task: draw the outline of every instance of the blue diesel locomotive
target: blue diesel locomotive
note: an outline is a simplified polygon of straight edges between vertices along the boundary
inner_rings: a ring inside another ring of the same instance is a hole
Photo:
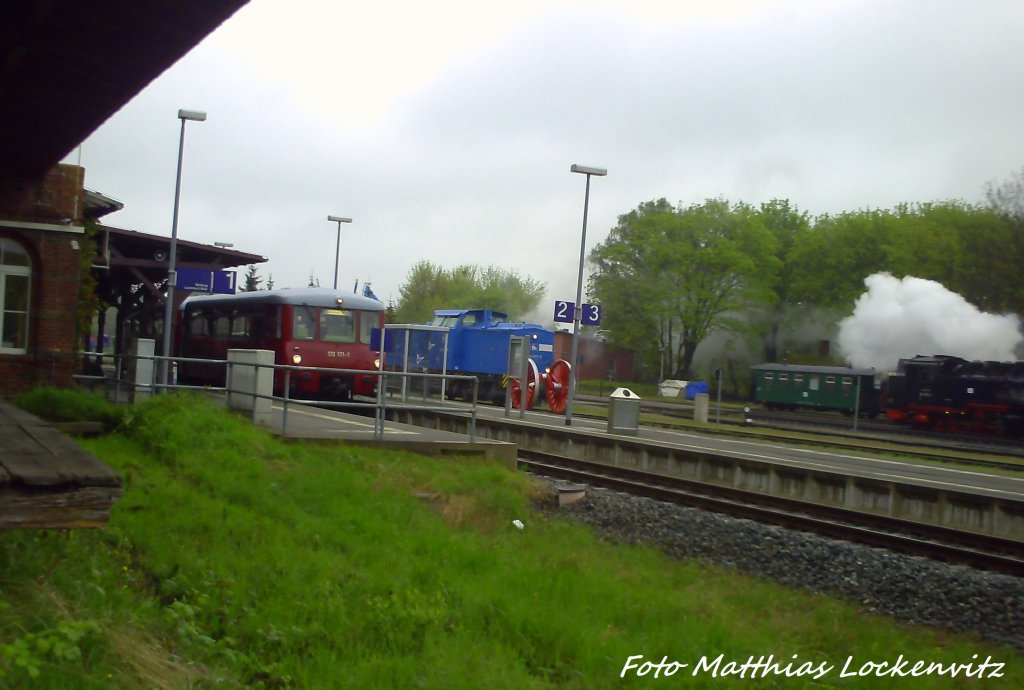
[[[554,332],[536,324],[509,322],[507,314],[487,309],[448,309],[436,311],[429,325],[448,329],[447,359],[444,367],[449,374],[465,374],[474,376],[479,380],[478,398],[503,405],[507,382],[510,344],[512,336],[528,336],[530,340],[530,358],[538,369],[534,375],[535,387],[539,387],[544,374],[554,364]],[[440,354],[443,345],[440,340],[427,334],[413,334],[408,343],[408,361],[421,369],[438,373],[443,369]],[[472,395],[470,382],[457,381],[448,384],[447,392],[450,397],[468,399]]]

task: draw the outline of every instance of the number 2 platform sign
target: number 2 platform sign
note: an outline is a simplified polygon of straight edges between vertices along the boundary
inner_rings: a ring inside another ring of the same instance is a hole
[[[596,304],[582,304],[581,308],[580,321],[581,325],[596,326],[600,325],[601,315],[601,306]],[[562,323],[573,323],[575,314],[575,302],[556,301],[554,311],[554,321]]]

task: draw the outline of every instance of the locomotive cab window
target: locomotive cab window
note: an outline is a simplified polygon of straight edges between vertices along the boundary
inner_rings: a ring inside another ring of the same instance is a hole
[[[322,309],[320,315],[320,340],[327,342],[354,343],[356,333],[355,318],[353,312],[347,310],[331,309]]]
[[[456,325],[456,317],[448,316],[438,316],[433,319],[429,325],[433,326],[450,328]]]
[[[22,354],[27,353],[31,275],[31,264],[28,253],[20,244],[5,238],[0,238],[0,353],[9,354]]]

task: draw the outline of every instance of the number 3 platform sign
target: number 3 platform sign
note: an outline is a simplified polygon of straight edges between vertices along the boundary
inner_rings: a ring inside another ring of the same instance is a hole
[[[562,323],[573,323],[575,314],[575,302],[556,301],[554,311],[554,321]],[[601,313],[601,306],[596,304],[583,304],[581,310],[580,321],[581,325],[597,326],[600,325]]]

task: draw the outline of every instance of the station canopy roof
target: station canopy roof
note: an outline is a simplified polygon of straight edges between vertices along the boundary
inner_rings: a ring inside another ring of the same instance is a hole
[[[31,181],[43,176],[114,113],[245,4],[247,0],[118,0],[28,0],[5,3],[0,28],[0,181]]]

